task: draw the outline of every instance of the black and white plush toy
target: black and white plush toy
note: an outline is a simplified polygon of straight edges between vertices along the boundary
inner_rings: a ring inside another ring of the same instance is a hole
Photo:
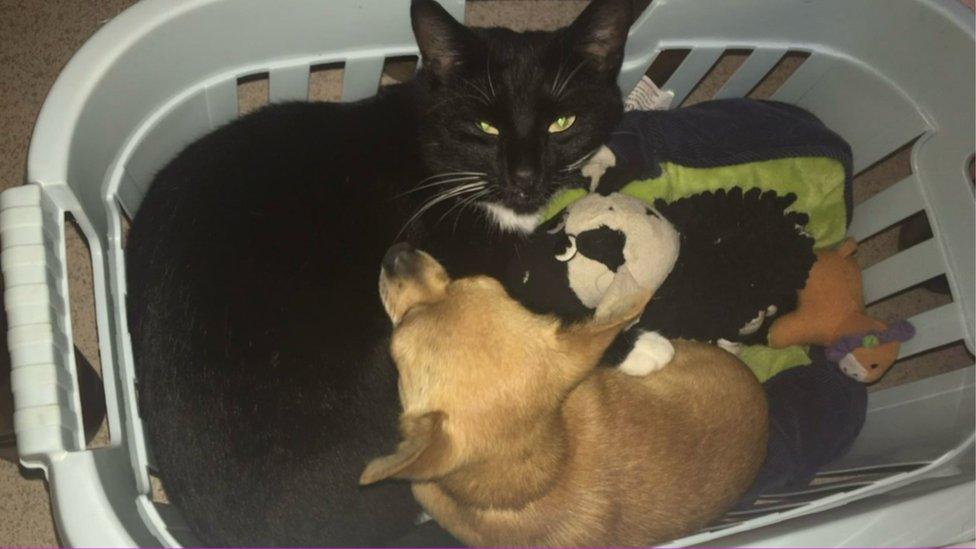
[[[770,191],[734,189],[703,193],[669,203],[657,201],[654,208],[635,198],[615,193],[605,196],[591,193],[539,227],[510,263],[506,285],[513,297],[535,312],[557,315],[569,323],[590,315],[614,275],[624,269],[655,292],[638,322],[622,334],[608,350],[604,361],[638,376],[658,368],[670,361],[670,346],[665,338],[683,338],[715,342],[735,353],[742,344],[765,343],[769,317],[795,309],[797,290],[803,287],[814,258],[813,239],[803,231],[807,215],[786,211],[795,199],[794,195],[780,196]]]
[[[510,294],[533,312],[558,315],[563,321],[573,322],[591,315],[608,292],[632,291],[635,287],[655,292],[664,282],[678,258],[680,237],[674,227],[654,209],[638,199],[615,193],[608,196],[597,194],[587,195],[538,228],[524,247],[520,248],[510,264],[505,284]],[[614,362],[625,372],[634,375],[643,375],[663,366],[671,360],[674,351],[669,341],[653,331],[632,330],[631,355]]]

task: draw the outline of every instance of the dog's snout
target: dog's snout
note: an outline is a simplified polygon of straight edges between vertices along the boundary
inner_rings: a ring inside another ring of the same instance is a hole
[[[399,272],[409,271],[408,266],[416,256],[416,250],[409,244],[405,242],[401,242],[390,247],[386,253],[382,261],[382,268],[389,274],[396,274]]]
[[[390,247],[382,259],[378,288],[381,300],[391,320],[396,326],[405,313],[417,304],[435,302],[444,295],[450,279],[443,267],[430,255],[405,243],[399,243]]]

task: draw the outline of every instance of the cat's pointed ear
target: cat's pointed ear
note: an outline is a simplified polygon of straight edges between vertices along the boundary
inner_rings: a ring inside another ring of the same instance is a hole
[[[633,21],[633,0],[593,0],[570,26],[568,30],[575,50],[591,62],[591,66],[599,71],[616,76],[622,63],[624,48],[630,27]]]
[[[413,0],[411,4],[411,18],[413,31],[421,54],[423,67],[442,79],[461,63],[466,49],[471,39],[471,32],[463,25],[457,21],[435,0]]]

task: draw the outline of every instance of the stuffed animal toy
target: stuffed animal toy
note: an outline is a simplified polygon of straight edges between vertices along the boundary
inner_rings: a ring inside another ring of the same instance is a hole
[[[805,214],[786,211],[795,200],[795,195],[779,196],[773,191],[732,189],[703,193],[669,203],[659,200],[654,205],[677,229],[681,236],[681,252],[672,273],[650,301],[641,320],[641,325],[660,332],[665,336],[710,341],[722,340],[745,344],[764,344],[772,316],[792,311],[796,307],[797,292],[804,284],[814,259],[813,240],[803,229],[808,219]]]
[[[897,359],[901,343],[912,338],[915,332],[914,327],[904,319],[892,323],[885,331],[843,336],[826,349],[825,354],[830,361],[837,363],[841,371],[853,378],[864,383],[873,383],[882,377]]]
[[[743,99],[721,99],[670,110],[637,110],[625,113],[609,142],[580,165],[581,179],[588,180],[589,191],[620,192],[652,204],[659,199],[671,202],[707,191],[756,188],[783,196],[793,192],[797,198],[790,208],[809,216],[806,231],[815,239],[816,249],[836,245],[844,238],[852,209],[852,158],[850,146],[812,114],[798,107],[778,102]],[[572,189],[555,196],[543,214],[543,219],[549,218],[586,193],[585,189]]]
[[[800,344],[830,345],[841,336],[882,330],[886,328],[884,323],[867,315],[864,306],[861,282],[861,271],[853,256],[858,244],[852,239],[846,239],[837,249],[817,251],[816,261],[810,271],[806,286],[799,292],[797,309],[790,314],[784,315],[775,321],[769,332],[769,346],[777,348]]]
[[[636,199],[617,194],[607,196],[591,194],[575,203],[563,214],[540,226],[526,243],[518,249],[508,267],[505,285],[508,292],[530,310],[542,314],[555,314],[566,322],[575,322],[591,315],[615,280],[627,280],[653,292],[659,288],[673,268],[679,253],[679,235],[672,225],[653,208]],[[674,354],[670,342],[653,331],[631,328],[629,355],[613,362],[630,375],[644,375],[667,364]]]
[[[732,190],[704,193],[669,204],[659,201],[653,209],[638,200],[619,194],[590,194],[538,228],[512,259],[505,284],[512,296],[537,313],[555,314],[565,321],[573,322],[592,313],[613,274],[623,267],[647,278],[656,290],[637,324],[623,333],[608,350],[604,360],[630,373],[647,373],[671,360],[659,340],[662,336],[720,342],[733,352],[738,344],[765,342],[768,317],[792,310],[813,260],[812,239],[801,230],[807,216],[786,210],[796,197],[778,197],[774,192]],[[673,232],[672,223],[680,235],[680,253],[678,239],[645,236],[652,229],[662,235],[666,226]]]
[[[641,199],[647,204],[670,203],[707,192],[757,189],[775,192],[777,196],[796,195],[788,211],[807,215],[804,231],[814,239],[814,250],[834,246],[844,238],[852,209],[852,158],[850,146],[812,114],[798,107],[778,102],[743,99],[721,99],[670,110],[646,110],[661,106],[637,99],[617,127],[608,143],[579,165],[581,185],[605,194],[616,192]],[[762,344],[747,345],[720,340],[724,347],[738,353],[762,381],[781,371],[811,362],[804,346],[774,349]],[[540,214],[542,222],[558,214],[588,192],[584,188],[572,188],[557,194]],[[752,340],[760,341],[767,317],[787,311],[773,308],[752,313],[759,332]],[[662,97],[660,90],[651,90],[650,97]]]
[[[808,217],[792,219],[796,225],[803,225],[817,249],[835,245],[844,238],[851,213],[851,147],[807,111],[781,103],[734,99],[708,102],[669,111],[635,111],[626,113],[608,145],[600,149],[581,166],[582,177],[589,179],[589,190],[610,193],[616,191],[665,209],[657,212],[671,219],[681,233],[683,217],[707,226],[709,213],[696,211],[710,199],[700,198],[698,204],[687,199],[705,193],[726,192],[742,188],[774,191],[779,207]],[[754,344],[745,348],[741,358],[749,364],[746,353],[758,350],[763,363],[781,363],[773,368],[763,368],[771,425],[766,461],[740,507],[749,507],[761,495],[804,488],[823,465],[840,457],[850,447],[865,421],[866,388],[827,360],[821,347],[812,347],[808,354],[797,345],[781,352]],[[546,249],[563,249],[555,237],[547,244],[544,229],[555,230],[587,190],[571,189],[553,198],[542,218],[553,221],[537,231],[512,264],[512,289],[527,296],[537,291],[536,305],[566,318],[590,313],[585,306],[567,307],[575,298],[566,280],[567,270],[544,259]],[[790,312],[789,300],[780,307],[764,307],[761,302],[743,307],[752,315],[744,324],[731,323],[740,339],[755,326],[754,339],[760,339],[771,319]],[[641,333],[640,322],[615,342],[617,357],[627,353]],[[694,292],[689,301],[718,305],[707,288],[686,284],[681,290]],[[783,368],[779,354],[789,351],[804,358]],[[752,250],[729,264],[737,267],[759,256]],[[518,287],[526,272],[534,277],[533,288]],[[682,211],[679,204],[671,212],[665,203],[674,204],[684,199],[694,206]],[[662,285],[651,302],[658,306],[668,290]],[[711,253],[710,241],[703,237],[698,243],[705,254]],[[664,283],[682,283],[677,268]],[[773,277],[778,263],[774,258],[765,265]],[[809,253],[804,261],[808,270],[814,254]],[[786,267],[802,271],[804,262]],[[682,234],[682,255],[687,245]],[[785,201],[791,192],[797,200]],[[717,272],[730,270],[723,264]]]
[[[769,345],[774,348],[812,344],[826,346],[828,359],[836,361],[846,374],[865,383],[876,381],[886,372],[897,358],[901,342],[910,339],[914,334],[914,328],[904,320],[889,327],[884,322],[867,315],[863,300],[861,270],[854,258],[858,243],[848,237],[837,249],[819,251],[805,286],[798,294],[798,304],[796,310],[775,320],[769,330]]]

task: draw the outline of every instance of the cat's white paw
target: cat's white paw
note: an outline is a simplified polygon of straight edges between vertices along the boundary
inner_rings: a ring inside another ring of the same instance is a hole
[[[645,332],[640,335],[635,342],[633,348],[619,367],[622,372],[634,376],[643,376],[661,369],[671,361],[674,355],[674,348],[670,341],[656,332]]]
[[[721,338],[716,341],[716,345],[728,352],[736,356],[738,356],[742,351],[744,347],[744,344],[738,342],[734,342]]]
[[[590,191],[594,192],[598,186],[600,178],[602,177],[608,168],[615,166],[616,162],[616,158],[611,149],[604,145],[594,154],[590,157],[582,168],[581,173],[586,177],[590,179]]]

